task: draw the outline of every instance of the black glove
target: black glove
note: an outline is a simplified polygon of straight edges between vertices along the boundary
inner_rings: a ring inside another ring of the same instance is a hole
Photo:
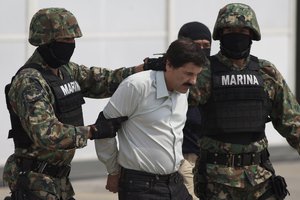
[[[156,58],[150,58],[148,57],[144,59],[144,65],[143,67],[144,71],[149,70],[161,71],[165,71],[166,60],[164,56]]]
[[[95,124],[91,126],[91,134],[92,132],[91,140],[96,139],[111,138],[116,136],[116,133],[121,126],[121,123],[127,120],[129,118],[126,116],[118,117],[116,118],[106,119],[103,114],[103,112],[100,112]]]

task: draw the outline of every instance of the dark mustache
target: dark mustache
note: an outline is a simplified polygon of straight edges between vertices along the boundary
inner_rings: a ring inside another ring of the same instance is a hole
[[[194,85],[190,83],[185,83],[182,85],[190,87]]]

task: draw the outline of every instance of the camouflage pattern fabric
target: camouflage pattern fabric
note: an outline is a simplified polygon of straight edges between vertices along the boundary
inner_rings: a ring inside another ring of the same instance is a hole
[[[295,97],[290,90],[287,84],[280,73],[273,64],[265,60],[259,59],[260,72],[262,75],[264,83],[264,89],[268,95],[272,102],[272,106],[270,115],[274,128],[284,137],[285,137],[290,146],[297,150],[300,154],[300,125],[299,121],[300,111],[300,107]],[[211,164],[207,164],[207,179],[209,183],[216,183],[235,188],[244,188],[250,185],[255,186],[264,182],[271,177],[271,173],[258,165],[253,165],[236,168]],[[205,151],[230,154],[237,154],[253,152],[259,152],[268,147],[268,142],[266,138],[248,145],[233,144],[220,142],[207,137],[204,137],[199,140],[200,150],[205,150]],[[210,66],[207,66],[198,77],[197,86],[191,89],[189,99],[190,104],[205,104],[210,95],[211,85],[211,77]],[[220,53],[218,53],[217,58],[227,66],[234,70],[239,70],[233,65],[231,60],[227,58]],[[196,163],[195,172],[195,177],[198,173],[199,163]],[[249,56],[246,62],[249,63]]]
[[[256,17],[255,13],[252,9],[252,8],[247,5],[239,3],[231,3],[233,4],[228,4],[221,9],[220,9],[215,25],[213,32],[213,39],[215,40],[219,40],[220,38],[220,32],[222,29],[226,27],[230,28],[243,27],[250,28],[253,32],[253,40],[257,40],[257,41],[261,39],[261,36],[259,26]]]
[[[251,200],[258,199],[266,192],[270,189],[268,182],[265,182],[253,187],[249,183],[245,188],[238,190],[234,188],[224,185],[216,183],[208,183],[207,190],[207,199],[212,200]],[[263,200],[277,200],[277,198],[273,195],[265,199]]]
[[[33,157],[41,161],[45,161],[58,166],[70,164],[75,153],[75,149],[85,147],[87,143],[88,126],[75,127],[71,125],[63,124],[59,122],[55,115],[53,107],[55,103],[55,99],[50,87],[37,70],[30,68],[26,68],[19,72],[13,81],[9,95],[10,102],[14,110],[20,118],[22,125],[34,143],[27,149],[15,148],[15,153],[8,159],[4,168],[3,180],[7,183],[12,191],[15,190],[18,173],[18,168],[16,164],[16,156]],[[110,97],[121,81],[128,76],[134,73],[134,68],[122,68],[115,70],[110,70],[105,68],[93,67],[89,68],[85,66],[71,62],[64,66],[75,80],[78,82],[85,97],[96,98],[103,98]],[[28,187],[43,199],[51,200],[56,198],[50,198],[49,195],[55,196],[64,200],[72,197],[74,193],[70,182],[67,178],[59,179],[37,173],[31,172],[28,175],[29,183]],[[45,64],[37,50],[26,63],[37,63],[45,67]]]
[[[80,28],[75,17],[71,12],[66,10],[63,8],[47,8],[39,10],[33,17],[30,24],[29,33],[29,43],[35,46],[38,46],[52,42],[56,39],[77,38],[82,36]]]

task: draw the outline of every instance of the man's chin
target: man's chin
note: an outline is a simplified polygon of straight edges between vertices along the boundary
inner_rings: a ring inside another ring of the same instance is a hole
[[[183,88],[179,88],[178,90],[175,90],[179,93],[183,93],[184,94],[188,92],[186,91],[188,91],[190,87],[181,87]]]

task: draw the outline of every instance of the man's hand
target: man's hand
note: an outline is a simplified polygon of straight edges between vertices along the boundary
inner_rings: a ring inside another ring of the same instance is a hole
[[[144,65],[143,67],[144,71],[147,70],[163,71],[167,70],[166,69],[165,70],[166,60],[164,56],[156,58],[150,58],[148,57],[143,60],[144,61]]]
[[[119,117],[115,118],[107,119],[104,117],[103,112],[100,112],[95,124],[90,126],[91,128],[91,136],[90,138],[91,140],[96,139],[111,138],[116,136],[116,133],[121,126],[122,122],[126,121],[128,118],[127,116]]]
[[[118,192],[119,176],[120,178],[119,174],[114,175],[110,175],[110,173],[107,177],[107,180],[106,189],[110,191],[111,192],[115,193]]]

